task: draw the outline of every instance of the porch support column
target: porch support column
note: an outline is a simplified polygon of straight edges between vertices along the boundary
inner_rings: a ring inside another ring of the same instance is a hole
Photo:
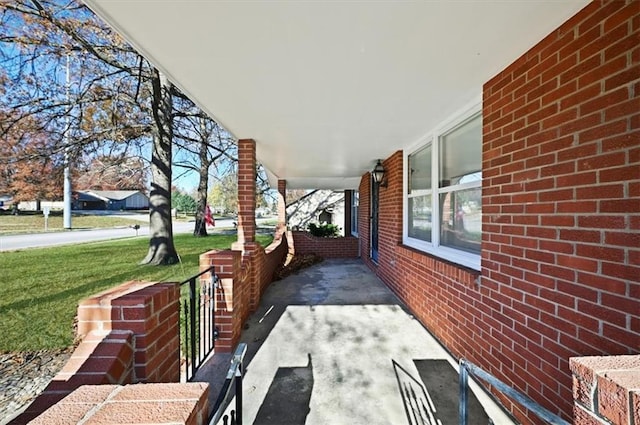
[[[213,265],[215,274],[220,278],[220,282],[215,291],[216,304],[215,311],[215,326],[218,331],[218,338],[215,344],[215,352],[222,353],[231,353],[235,348],[241,336],[243,320],[248,306],[246,289],[247,281],[242,279],[242,256],[239,251],[229,250],[213,250],[200,255],[199,259],[200,271],[205,271]],[[203,278],[212,278],[207,273]]]
[[[244,251],[244,244],[255,242],[256,224],[255,218],[256,200],[256,148],[255,141],[251,139],[243,139],[238,141],[238,226],[237,241],[232,248]]]
[[[352,212],[351,207],[353,195],[353,190],[344,190],[344,222],[343,226],[344,232],[344,236],[347,237],[351,235],[352,231],[351,227],[352,219]]]
[[[256,175],[257,171],[256,146],[254,139],[243,139],[238,141],[238,225],[237,242],[233,243],[231,249],[242,252],[242,270],[246,277],[240,283],[240,291],[247,294],[246,303],[249,311],[254,311],[259,304],[261,267],[258,257],[258,251],[262,248],[256,241],[256,222],[255,218],[256,202]],[[244,312],[241,316],[243,321],[245,317]]]

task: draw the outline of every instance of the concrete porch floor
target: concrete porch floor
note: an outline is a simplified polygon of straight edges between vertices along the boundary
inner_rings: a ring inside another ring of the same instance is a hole
[[[250,318],[240,340],[249,344],[245,363],[243,420],[245,424],[412,424],[445,425],[458,423],[458,388],[456,363],[423,326],[408,313],[393,293],[359,260],[326,260],[321,263],[270,285],[264,295],[259,308]],[[496,424],[514,423],[491,399],[472,385],[476,397],[471,396],[469,424],[487,424],[490,418]],[[215,402],[229,365],[230,355],[215,354],[198,372],[195,380],[211,382],[211,406]]]

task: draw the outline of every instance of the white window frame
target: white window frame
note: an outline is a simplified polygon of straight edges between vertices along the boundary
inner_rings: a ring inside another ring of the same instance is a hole
[[[481,255],[468,252],[445,246],[440,245],[440,228],[441,224],[439,206],[439,196],[443,193],[469,188],[478,187],[478,182],[467,183],[439,189],[439,144],[440,138],[478,116],[482,111],[482,99],[478,98],[452,116],[424,137],[417,143],[404,150],[403,155],[404,159],[403,182],[403,244],[451,262],[479,271],[481,267]],[[408,170],[409,156],[431,143],[431,165],[432,187],[428,190],[423,190],[413,196],[431,194],[432,214],[432,227],[431,242],[409,237],[408,233],[409,221],[409,215],[408,206],[409,196],[408,192],[409,180]],[[483,183],[480,181],[480,189]]]
[[[351,203],[350,207],[351,211],[351,235],[355,237],[359,237],[358,228],[359,222],[358,218],[359,208],[359,190],[351,190]],[[356,200],[358,201],[356,204]]]

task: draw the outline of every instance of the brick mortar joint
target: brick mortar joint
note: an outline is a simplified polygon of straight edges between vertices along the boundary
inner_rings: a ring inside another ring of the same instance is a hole
[[[117,387],[102,401],[96,404],[95,406],[88,410],[84,417],[78,422],[78,425],[84,425],[100,410],[114,397],[125,387]]]

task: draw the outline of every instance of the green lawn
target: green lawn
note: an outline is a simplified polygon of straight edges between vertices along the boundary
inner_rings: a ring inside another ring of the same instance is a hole
[[[198,256],[209,249],[227,249],[236,239],[236,235],[211,235],[205,238],[195,238],[189,234],[174,235],[175,244],[183,263],[172,266],[141,266],[137,264],[145,255],[148,248],[148,238],[135,238],[123,240],[0,253],[0,351],[30,351],[65,348],[72,345],[74,340],[73,323],[79,300],[123,282],[131,280],[164,281],[182,281],[198,272]],[[265,245],[271,242],[271,236],[257,235],[258,241]]]
[[[0,235],[19,234],[41,232],[45,232],[45,221],[44,216],[40,213],[23,213],[17,216],[6,214],[0,215]],[[115,216],[106,216],[78,215],[74,214],[72,217],[72,225],[74,229],[123,227],[138,224],[146,224],[139,221]],[[47,231],[64,231],[62,212],[56,211],[50,214],[47,221]]]

